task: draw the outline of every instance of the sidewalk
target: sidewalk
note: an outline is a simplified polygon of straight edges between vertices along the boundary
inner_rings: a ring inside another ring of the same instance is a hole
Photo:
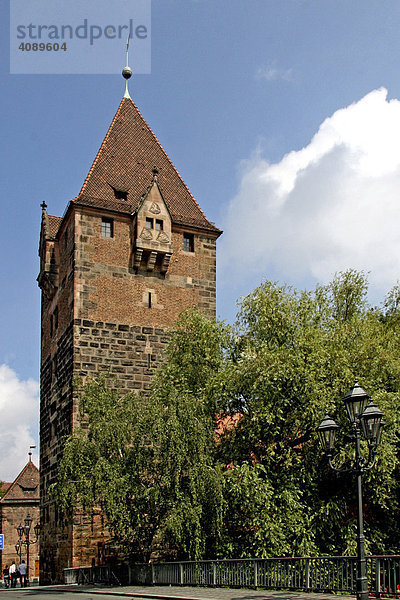
[[[142,598],[152,600],[352,600],[353,596],[349,595],[339,594],[285,591],[260,590],[237,588],[213,588],[169,586],[132,586],[110,587],[87,585],[71,585],[67,586],[54,586],[54,589],[78,593],[111,595],[134,598]],[[46,590],[51,589],[52,586],[46,586]]]

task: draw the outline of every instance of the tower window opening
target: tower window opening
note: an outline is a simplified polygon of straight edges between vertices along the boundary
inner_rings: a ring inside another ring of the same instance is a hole
[[[55,331],[58,327],[58,307],[56,307],[54,311],[54,329]]]
[[[150,309],[152,306],[152,293],[150,292],[148,292],[148,308]]]
[[[146,218],[145,228],[149,229],[153,229],[153,218],[147,217]]]
[[[150,354],[146,355],[148,356],[148,369],[152,368],[151,367],[151,356]]]
[[[101,235],[102,237],[111,238],[113,237],[113,219],[103,218],[102,217],[101,228]]]
[[[184,233],[183,236],[183,247],[184,251],[189,252],[194,252],[194,235],[189,233]]]
[[[162,231],[163,229],[163,221],[158,219],[156,219],[155,224],[155,229],[159,231]]]

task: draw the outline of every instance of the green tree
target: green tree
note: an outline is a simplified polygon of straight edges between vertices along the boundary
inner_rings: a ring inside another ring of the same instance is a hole
[[[356,377],[385,413],[387,426],[383,436],[377,466],[364,477],[365,527],[368,551],[380,553],[399,551],[400,527],[399,449],[400,379],[400,290],[397,285],[388,295],[381,308],[372,308],[367,301],[368,285],[366,275],[352,270],[337,274],[330,284],[306,292],[265,281],[242,301],[234,329],[207,319],[196,310],[184,312],[172,332],[163,367],[159,369],[149,396],[123,395],[104,380],[89,383],[81,390],[81,426],[67,442],[56,492],[66,510],[78,501],[88,510],[101,505],[110,529],[131,556],[147,561],[154,549],[180,558],[264,556],[355,553],[356,485],[351,475],[337,475],[328,467],[318,445],[315,429],[327,409],[346,433],[350,431],[342,399]],[[352,451],[341,437],[338,443],[338,461],[348,460]]]
[[[231,555],[262,555],[354,552],[356,510],[355,483],[351,476],[338,476],[331,471],[321,456],[314,430],[326,408],[340,425],[349,430],[342,398],[357,376],[363,386],[375,399],[386,415],[388,424],[379,453],[379,464],[365,477],[366,529],[370,551],[398,551],[399,518],[398,453],[398,417],[400,405],[400,366],[397,291],[390,293],[383,310],[369,308],[366,300],[367,282],[365,275],[354,271],[337,274],[331,283],[312,292],[299,292],[289,287],[265,282],[243,300],[238,317],[231,360],[226,366],[221,408],[229,414],[240,413],[239,423],[220,439],[220,459],[233,467],[225,481],[231,505],[239,507],[231,513],[225,543]],[[339,458],[345,461],[347,449],[342,444]],[[257,502],[246,504],[246,497],[254,497]],[[246,505],[246,512],[238,509]],[[240,538],[232,534],[240,531]]]
[[[150,395],[123,394],[106,378],[86,383],[80,390],[80,424],[66,443],[57,485],[54,491],[65,511],[71,511],[79,502],[88,513],[97,505],[102,509],[111,533],[131,557],[147,561],[152,552],[161,548],[172,555],[187,558],[199,558],[215,543],[221,528],[222,504],[221,471],[215,461],[215,406],[208,388],[209,376],[224,359],[223,350],[225,333],[223,327],[195,312],[183,314],[172,333],[165,364],[158,372]]]

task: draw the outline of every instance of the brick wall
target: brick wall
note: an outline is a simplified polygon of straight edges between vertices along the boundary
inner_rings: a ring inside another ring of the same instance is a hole
[[[75,295],[76,317],[99,321],[158,327],[167,327],[173,324],[181,310],[189,306],[199,306],[211,317],[215,317],[215,279],[216,239],[198,232],[194,233],[194,253],[183,251],[183,229],[173,231],[172,238],[173,252],[166,275],[156,272],[136,271],[132,266],[132,233],[134,226],[129,218],[121,216],[114,220],[114,238],[101,238],[101,213],[77,212],[75,217],[76,233],[76,282]],[[152,308],[148,309],[148,292],[152,293]]]

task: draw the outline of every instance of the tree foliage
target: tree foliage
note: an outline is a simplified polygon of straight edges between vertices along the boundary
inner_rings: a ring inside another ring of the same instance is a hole
[[[247,526],[239,545],[232,544],[232,555],[257,553],[261,555],[320,553],[353,553],[355,548],[356,508],[356,487],[352,476],[336,475],[328,467],[318,448],[315,430],[326,408],[344,430],[350,432],[342,399],[357,377],[385,413],[388,423],[379,452],[379,463],[364,479],[364,492],[367,541],[372,552],[398,551],[399,528],[397,524],[399,515],[398,459],[400,391],[400,365],[397,290],[390,293],[382,310],[369,308],[366,300],[367,284],[365,274],[349,271],[337,275],[329,285],[319,287],[313,292],[299,292],[289,287],[265,282],[243,300],[238,318],[231,360],[224,375],[224,411],[240,411],[242,418],[221,444],[221,455],[227,464],[235,462],[231,478],[235,484],[242,467],[255,470],[262,466],[265,474],[264,495],[269,488],[271,500],[265,503],[269,517],[258,523],[260,511],[254,507],[253,526]],[[339,460],[349,458],[343,443],[339,448]],[[244,498],[248,492],[246,483],[236,489]],[[236,511],[236,529],[240,529],[243,516]],[[254,549],[255,530],[259,539]],[[255,481],[249,480],[250,491]]]
[[[129,554],[139,560],[148,560],[152,553],[163,549],[165,555],[169,551],[175,556],[198,558],[215,543],[221,528],[222,504],[221,470],[215,459],[215,402],[211,402],[208,387],[209,373],[219,370],[219,364],[223,357],[224,328],[195,312],[184,314],[171,337],[165,366],[159,370],[150,396],[123,393],[107,378],[90,381],[80,389],[80,424],[66,442],[55,493],[64,511],[72,511],[78,502],[89,512],[97,505],[103,510],[110,531]]]
[[[372,308],[367,301],[368,282],[364,274],[351,270],[337,275],[327,286],[317,286],[314,291],[302,291],[265,281],[242,301],[234,328],[208,320],[197,311],[183,312],[172,334],[164,366],[158,370],[150,396],[123,395],[104,380],[88,383],[81,392],[82,425],[67,442],[56,492],[66,510],[79,500],[88,510],[95,504],[101,505],[111,530],[132,555],[147,560],[153,551],[161,548],[180,558],[298,555],[321,553],[338,554],[355,552],[356,488],[354,477],[332,473],[318,447],[315,431],[327,408],[345,433],[350,431],[342,399],[356,377],[385,413],[387,424],[380,447],[378,465],[364,477],[365,525],[368,550],[375,553],[398,552],[400,528],[399,478],[400,340],[400,287],[394,287],[380,308]],[[348,460],[352,451],[340,438],[337,461]]]

